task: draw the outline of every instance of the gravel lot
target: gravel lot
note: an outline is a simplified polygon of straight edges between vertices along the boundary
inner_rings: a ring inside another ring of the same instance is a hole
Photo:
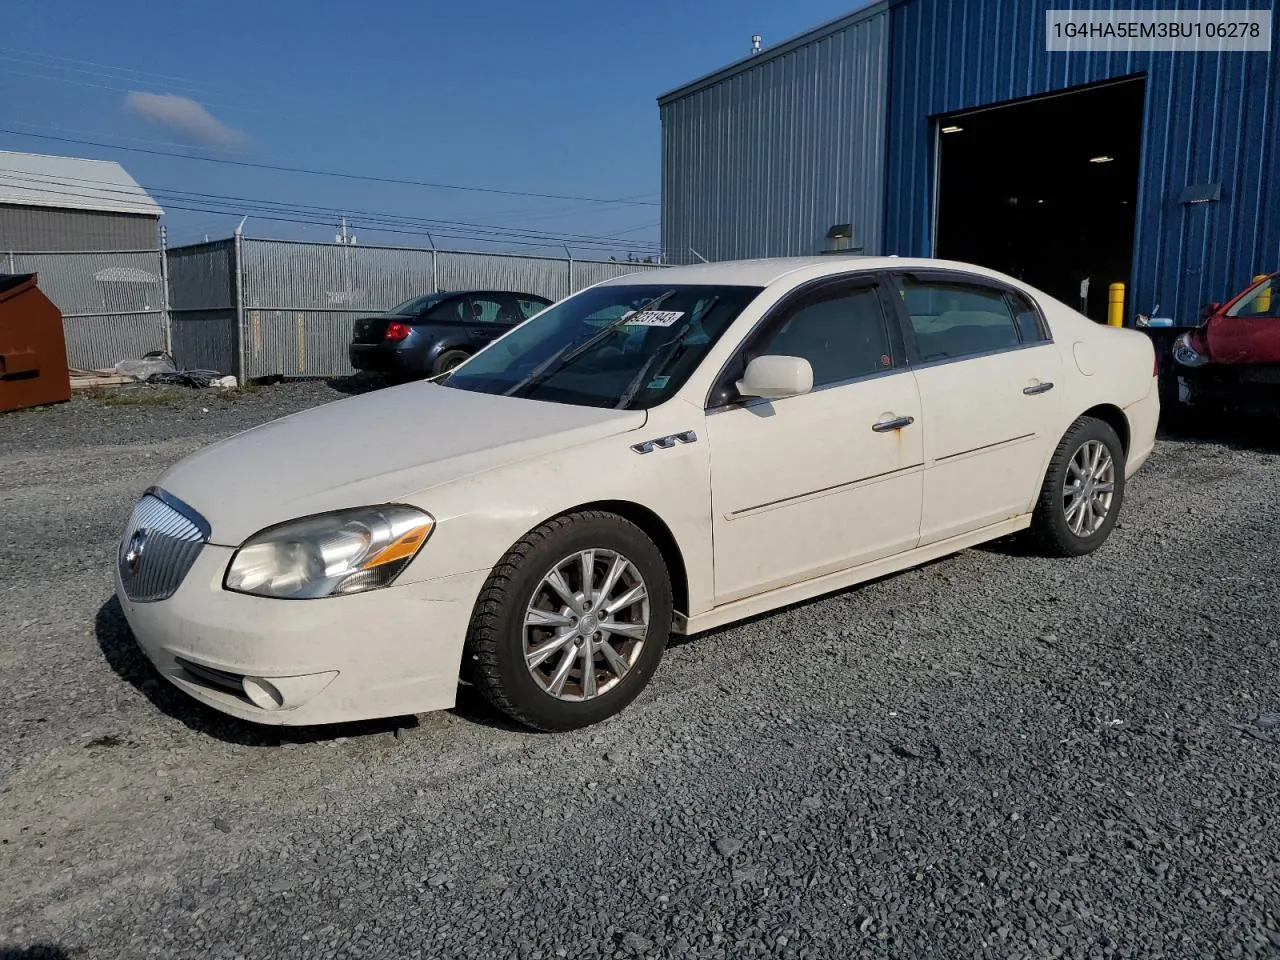
[[[215,438],[341,394],[317,382],[231,396],[140,388],[0,418],[0,566],[0,957],[789,957],[1195,957],[1280,955],[1280,563],[1280,459],[1250,437],[1167,439],[1131,487],[1121,526],[1100,554],[1074,561],[1043,560],[1001,544],[673,645],[651,688],[627,713],[597,728],[554,737],[516,731],[465,691],[457,711],[398,721],[282,732],[235,723],[186,700],[157,680],[134,647],[110,588],[115,544],[131,502],[165,465]]]

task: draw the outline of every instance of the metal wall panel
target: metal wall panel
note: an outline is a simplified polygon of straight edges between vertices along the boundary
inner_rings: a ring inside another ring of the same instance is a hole
[[[127,250],[155,250],[159,248],[158,217],[120,212],[72,210],[49,207],[0,204],[0,247],[33,251],[76,252]]]
[[[898,0],[892,6],[891,98],[885,252],[907,255],[932,254],[932,197],[935,116],[1134,74],[1146,76],[1146,98],[1134,265],[1126,307],[1128,315],[1160,306],[1160,314],[1193,321],[1202,302],[1226,298],[1256,274],[1280,268],[1280,152],[1274,148],[1275,131],[1280,129],[1279,39],[1273,36],[1272,53],[1152,53],[1127,50],[1046,52],[1044,15],[1049,8],[1108,9],[1115,4],[1092,0],[1066,5],[1053,0]],[[1191,206],[1179,201],[1185,186],[1220,182],[1221,201]],[[1178,9],[1258,8],[1248,0],[1179,0]],[[1155,8],[1149,0],[1134,0],[1133,8]]]
[[[69,364],[74,367],[91,368],[114,365],[118,361],[142,356],[146,352],[166,348],[166,320],[162,254],[158,251],[127,251],[111,253],[0,253],[0,270],[37,274],[39,287],[63,314]]]
[[[879,3],[660,98],[662,137],[662,244],[670,262],[693,262],[700,256],[711,260],[820,253],[826,248],[826,231],[835,224],[852,223],[855,245],[877,254],[882,246],[885,138],[888,89],[889,20],[887,3]]]
[[[64,330],[69,367],[89,369],[109,369],[122,360],[139,358],[152,351],[166,349],[166,333],[163,315],[157,311],[105,316],[85,315],[64,317]]]
[[[234,274],[234,239],[227,239],[169,249],[167,257],[171,323],[171,352],[178,366],[193,369],[210,369],[225,373],[236,372],[238,363],[238,342],[235,305],[236,281]]]
[[[626,262],[612,262],[574,261],[573,266],[573,287],[575,291],[614,278],[655,270],[655,265]],[[637,277],[638,282],[646,278]]]
[[[438,254],[438,290],[452,290],[478,288],[489,288],[538,294],[554,300],[562,299],[573,291],[569,273],[569,261],[563,258],[539,258],[463,252],[443,253]]]
[[[175,312],[189,310],[202,311],[232,308],[235,302],[234,261],[234,240],[227,239],[212,242],[169,249],[167,258],[171,309]]]

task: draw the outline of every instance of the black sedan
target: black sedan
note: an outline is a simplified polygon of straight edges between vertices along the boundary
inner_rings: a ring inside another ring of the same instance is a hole
[[[349,354],[350,362],[356,370],[407,377],[441,374],[453,368],[507,330],[550,305],[551,301],[535,294],[495,291],[452,291],[425,295],[405,302],[383,315],[355,320]]]

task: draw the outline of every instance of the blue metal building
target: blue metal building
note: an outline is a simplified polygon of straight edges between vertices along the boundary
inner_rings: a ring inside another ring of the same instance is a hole
[[[690,245],[707,258],[813,253],[829,247],[827,227],[852,222],[855,244],[869,253],[937,255],[940,129],[956,117],[1006,104],[1029,104],[1123,78],[1141,81],[1140,147],[1137,154],[1131,267],[1128,280],[1126,320],[1159,304],[1159,313],[1185,322],[1197,316],[1200,304],[1229,296],[1261,271],[1280,269],[1280,54],[1273,21],[1272,51],[1243,53],[1143,52],[1128,50],[1049,52],[1046,48],[1046,10],[1069,6],[1052,0],[889,0],[871,6],[659,98],[663,132],[663,243],[672,259],[687,259]],[[1179,0],[1163,4],[1129,0],[1131,8],[1251,8],[1248,0]],[[1027,166],[1038,163],[1036,143],[1020,144]],[[1095,0],[1076,0],[1075,9],[1115,7]],[[857,29],[863,42],[832,41]]]

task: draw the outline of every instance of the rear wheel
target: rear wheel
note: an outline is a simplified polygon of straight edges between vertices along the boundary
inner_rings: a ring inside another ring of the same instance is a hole
[[[1123,501],[1125,483],[1123,447],[1113,428],[1102,420],[1082,416],[1073,424],[1059,444],[1050,463],[1033,517],[1031,531],[1041,546],[1050,554],[1069,557],[1087,554],[1101,546],[1114,527]]]
[[[432,366],[431,375],[438,376],[453,369],[469,358],[469,354],[462,350],[446,350],[439,355]]]
[[[470,673],[491,703],[517,721],[540,730],[567,730],[595,723],[623,709],[640,693],[658,666],[671,630],[672,602],[669,574],[658,548],[639,528],[615,514],[590,510],[550,520],[521,539],[494,568],[477,603],[466,642]]]

